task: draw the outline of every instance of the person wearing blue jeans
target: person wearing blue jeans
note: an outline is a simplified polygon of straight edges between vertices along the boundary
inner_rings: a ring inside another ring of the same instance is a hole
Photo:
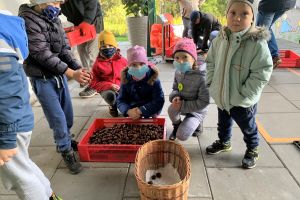
[[[90,83],[91,75],[84,70],[82,68],[72,54],[59,18],[60,10],[60,4],[65,0],[30,0],[30,4],[22,4],[19,9],[19,14],[25,21],[25,26],[28,37],[29,56],[25,61],[23,66],[27,76],[30,78],[33,89],[42,107],[50,127],[53,131],[54,139],[58,150],[62,156],[66,165],[72,174],[76,174],[82,171],[82,165],[76,159],[72,145],[70,130],[73,124],[73,110],[66,77],[71,78],[82,84]]]
[[[268,46],[273,59],[273,67],[276,68],[282,62],[280,58],[279,51],[275,37],[271,27],[286,11],[292,9],[294,6],[295,8],[296,0],[275,0],[277,1],[271,0],[261,0],[258,7],[257,22],[257,26],[264,26],[268,28],[269,28],[271,34],[271,38],[268,42]]]

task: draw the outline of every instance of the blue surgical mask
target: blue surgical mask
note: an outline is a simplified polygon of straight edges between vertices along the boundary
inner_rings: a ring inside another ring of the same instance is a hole
[[[180,63],[176,61],[174,61],[173,64],[175,66],[176,70],[177,70],[182,73],[184,73],[190,70],[192,67],[190,63],[191,62],[186,62]]]
[[[149,70],[148,66],[146,64],[142,66],[143,67],[138,68],[131,66],[129,68],[128,73],[134,77],[135,78],[139,80],[141,80],[146,74]]]
[[[49,20],[53,21],[53,20],[57,19],[61,11],[61,9],[57,7],[50,5],[49,5],[44,9],[42,11],[43,15],[45,15]]]
[[[112,47],[114,48],[110,48],[100,49],[102,55],[103,55],[107,58],[111,58],[116,52],[116,48]]]

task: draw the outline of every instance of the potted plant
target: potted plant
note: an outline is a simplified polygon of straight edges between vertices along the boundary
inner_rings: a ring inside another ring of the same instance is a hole
[[[132,46],[136,45],[143,46],[146,50],[147,48],[147,39],[148,13],[148,0],[122,0],[123,5],[124,3],[124,9],[125,7],[127,16],[128,35],[129,41],[130,41]]]

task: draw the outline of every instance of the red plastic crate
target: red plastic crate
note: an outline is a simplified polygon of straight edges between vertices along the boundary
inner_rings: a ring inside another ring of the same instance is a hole
[[[79,155],[81,161],[94,162],[135,162],[135,157],[137,152],[141,145],[116,144],[89,144],[89,139],[93,134],[96,129],[102,128],[111,127],[116,124],[152,124],[159,125],[164,127],[163,135],[163,139],[166,139],[166,120],[162,117],[157,117],[159,118],[143,119],[134,121],[130,118],[115,118],[95,119],[78,145],[78,149]]]
[[[96,30],[94,25],[90,25],[90,29],[91,31],[87,34],[82,36],[80,28],[76,26],[67,28],[65,28],[65,31],[71,47],[76,46],[83,43],[93,39],[96,38]]]
[[[300,67],[300,57],[296,52],[289,50],[282,50],[278,51],[280,52],[280,57],[282,61],[282,63],[277,67],[284,68],[295,68]]]

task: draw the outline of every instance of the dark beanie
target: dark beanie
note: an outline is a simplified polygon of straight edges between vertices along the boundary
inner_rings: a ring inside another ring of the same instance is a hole
[[[193,24],[199,17],[200,19],[200,15],[199,11],[193,11],[190,16],[190,19]]]

